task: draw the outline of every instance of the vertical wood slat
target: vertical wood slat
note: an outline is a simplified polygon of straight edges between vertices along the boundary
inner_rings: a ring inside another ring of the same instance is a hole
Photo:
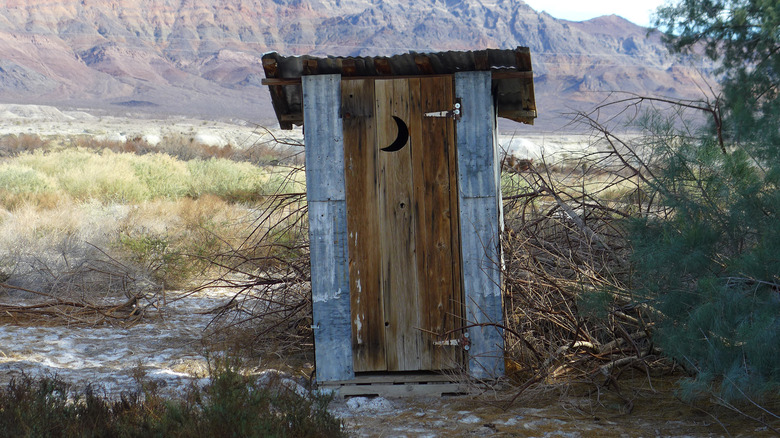
[[[448,131],[449,158],[450,202],[451,207],[450,216],[451,221],[450,226],[452,243],[453,273],[453,291],[454,295],[452,329],[460,328],[466,325],[465,297],[464,293],[460,230],[460,194],[458,182],[458,159],[456,137],[456,129],[457,123],[453,123],[453,128]],[[459,366],[464,366],[465,351],[459,346],[459,350],[456,354],[456,359]],[[453,102],[456,97],[454,83],[451,83],[449,92],[452,94]],[[456,332],[456,336],[462,336],[463,332]]]
[[[342,106],[344,139],[347,216],[351,301],[352,343],[354,368],[355,372],[386,370],[384,310],[380,279],[380,246],[376,243],[379,233],[377,181],[377,158],[378,150],[376,142],[374,107],[374,80],[351,80],[342,82]]]
[[[422,334],[420,330],[417,273],[416,268],[415,215],[414,211],[411,160],[411,150],[415,145],[408,145],[397,152],[379,151],[379,173],[378,177],[379,191],[380,245],[382,249],[382,295],[384,300],[387,347],[386,356],[388,371],[421,370],[421,355]],[[392,116],[396,116],[407,122],[410,118],[409,99],[409,82],[404,79],[377,80],[375,84],[375,97],[377,120],[377,140],[379,149],[390,144],[396,138],[398,131]]]
[[[318,382],[354,379],[351,338],[349,277],[347,255],[347,227],[344,168],[344,152],[342,122],[339,116],[340,100],[340,75],[322,75],[302,77],[304,108],[307,197],[309,208],[309,225],[312,267],[311,272],[313,319],[315,347],[316,373]]]
[[[428,273],[427,269],[428,249],[428,225],[425,213],[427,207],[424,176],[422,165],[430,145],[429,140],[423,131],[424,124],[421,112],[421,80],[417,78],[407,79],[409,94],[409,103],[410,113],[407,121],[410,133],[409,155],[412,211],[414,228],[412,237],[416,250],[414,259],[416,266],[412,267],[415,271],[417,282],[415,286],[416,304],[416,309],[402,309],[407,312],[412,311],[416,313],[414,320],[416,328],[429,329],[428,301],[430,294],[434,293],[428,286]],[[435,350],[433,344],[434,340],[428,332],[418,332],[419,338],[419,368],[427,370],[434,369],[434,358]]]
[[[306,163],[307,197],[309,201],[345,200],[345,188],[342,121],[340,117],[340,75],[302,76],[303,95],[305,147]]]
[[[461,72],[455,74],[456,96],[462,99],[462,118],[456,125],[457,134],[459,187],[460,230],[463,283],[467,322],[472,324],[491,323],[503,324],[501,285],[500,212],[500,188],[497,176],[498,153],[495,138],[494,113],[490,72]],[[469,374],[476,378],[495,378],[504,375],[503,337],[502,330],[493,326],[476,326],[469,329],[471,344],[469,352]]]
[[[453,119],[441,117],[424,117],[424,113],[451,109],[453,105],[452,77],[410,79],[410,83],[419,84],[420,89],[416,104],[420,108],[418,121],[419,139],[412,151],[412,163],[414,171],[415,199],[417,206],[418,275],[420,282],[420,296],[422,327],[426,330],[423,356],[425,369],[451,369],[459,366],[460,347],[433,344],[444,339],[436,336],[430,332],[441,334],[455,329],[461,322],[462,313],[461,308],[460,272],[453,253],[460,250],[454,244],[452,221],[457,222],[457,198],[453,199],[451,195],[456,181],[450,171],[450,156],[454,154],[454,132]]]

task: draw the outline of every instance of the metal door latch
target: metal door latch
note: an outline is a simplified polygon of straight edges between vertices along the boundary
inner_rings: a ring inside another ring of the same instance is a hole
[[[424,114],[425,117],[452,118],[456,120],[456,121],[460,119],[462,115],[461,110],[461,106],[460,99],[456,99],[456,104],[455,102],[453,110],[447,111],[429,112]]]

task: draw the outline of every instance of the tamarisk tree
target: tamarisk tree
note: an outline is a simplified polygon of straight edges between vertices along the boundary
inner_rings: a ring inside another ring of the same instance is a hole
[[[655,339],[663,351],[692,373],[683,386],[689,396],[713,394],[725,401],[776,394],[780,387],[780,218],[780,60],[780,0],[676,0],[658,10],[655,19],[669,47],[680,52],[702,52],[720,65],[722,95],[710,103],[713,129],[702,133],[659,137],[658,151],[663,154],[662,170],[652,177],[650,187],[663,212],[632,221],[631,232],[636,268],[636,282],[646,303],[651,303],[661,314]]]

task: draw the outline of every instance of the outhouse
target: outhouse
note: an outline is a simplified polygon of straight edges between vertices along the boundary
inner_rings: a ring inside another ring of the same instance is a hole
[[[303,124],[311,249],[311,272],[316,371],[317,382],[350,381],[363,374],[390,373],[409,375],[465,369],[473,378],[496,378],[504,373],[502,319],[500,162],[496,131],[497,116],[531,124],[536,114],[530,53],[526,47],[511,49],[398,55],[390,57],[285,57],[273,52],[263,56],[263,65],[279,125],[285,130]]]

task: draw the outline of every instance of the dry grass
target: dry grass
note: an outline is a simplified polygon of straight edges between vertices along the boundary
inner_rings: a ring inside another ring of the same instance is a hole
[[[39,322],[41,318],[71,322],[106,321],[106,309],[127,302],[127,316],[137,316],[156,308],[158,294],[165,289],[189,287],[209,276],[217,266],[210,263],[216,256],[243,243],[257,218],[256,207],[264,202],[266,194],[300,190],[303,178],[287,179],[279,164],[287,158],[276,153],[277,166],[257,166],[243,160],[251,154],[231,149],[191,145],[193,158],[188,161],[164,153],[159,151],[172,143],[163,143],[155,149],[138,139],[122,143],[100,142],[80,137],[70,140],[79,147],[66,148],[31,136],[6,136],[0,140],[0,151],[5,158],[0,165],[0,296],[6,317],[20,323],[26,314]],[[94,313],[90,318],[84,316],[85,309]]]

